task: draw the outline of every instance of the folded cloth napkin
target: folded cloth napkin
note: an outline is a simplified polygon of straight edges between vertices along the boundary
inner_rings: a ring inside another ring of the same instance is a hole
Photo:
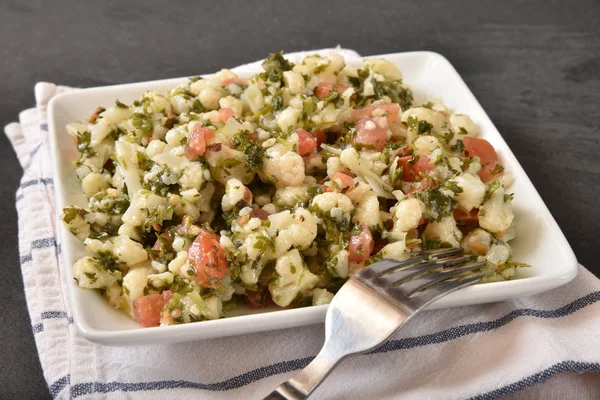
[[[110,347],[93,344],[80,337],[73,324],[65,286],[68,278],[60,266],[60,244],[56,240],[57,213],[54,206],[53,178],[49,151],[46,106],[53,96],[72,89],[48,83],[38,83],[35,88],[37,107],[21,112],[20,123],[9,124],[5,129],[25,172],[15,197],[19,220],[19,250],[27,303],[41,363],[52,396],[56,398],[139,398],[149,399],[208,398],[261,398],[308,363],[320,349],[324,336],[323,325],[319,325],[180,344],[139,347]],[[354,357],[343,362],[314,394],[314,398],[334,399],[394,398],[413,399],[493,399],[522,390],[565,372],[600,372],[600,281],[580,265],[577,279],[554,291],[506,302],[425,312],[402,329],[386,344],[371,354]],[[564,399],[570,396],[558,394],[569,386],[562,385],[553,393]],[[579,399],[592,392],[576,388]],[[345,57],[359,57],[355,52],[343,50]],[[291,56],[297,59],[305,54],[298,53]]]

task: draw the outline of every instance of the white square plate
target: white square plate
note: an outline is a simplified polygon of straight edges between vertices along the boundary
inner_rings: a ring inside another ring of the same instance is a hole
[[[565,237],[524,171],[494,125],[452,65],[441,55],[430,52],[411,52],[375,56],[383,57],[396,64],[404,74],[404,80],[413,90],[418,100],[442,98],[446,105],[455,112],[469,114],[481,129],[481,135],[493,145],[507,171],[514,175],[515,181],[510,190],[516,194],[513,204],[516,217],[517,238],[511,242],[516,260],[528,263],[533,267],[519,270],[520,279],[473,286],[452,294],[435,303],[435,308],[499,301],[549,290],[569,282],[577,274],[577,260]],[[240,310],[239,316],[216,320],[167,327],[143,328],[120,311],[112,309],[96,291],[80,288],[71,278],[71,267],[75,261],[86,254],[83,244],[59,222],[58,227],[63,254],[63,261],[75,323],[82,335],[91,341],[115,345],[177,342],[285,328],[323,322],[327,306],[321,306],[259,313]],[[129,104],[140,97],[145,90],[155,90],[165,93],[175,85],[185,82],[186,78],[173,79],[93,88],[74,91],[57,96],[49,104],[49,124],[54,162],[54,175],[57,209],[59,215],[63,207],[73,204],[81,206],[87,205],[74,171],[73,162],[78,153],[64,126],[69,122],[86,119],[98,105],[111,106],[117,98]],[[258,62],[233,69],[242,77],[250,76],[262,70]]]

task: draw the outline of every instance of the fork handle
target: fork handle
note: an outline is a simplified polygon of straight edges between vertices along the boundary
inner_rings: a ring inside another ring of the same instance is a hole
[[[320,384],[332,370],[339,361],[341,357],[336,357],[327,351],[325,346],[314,359],[303,369],[296,375],[279,386],[272,392],[266,396],[264,400],[277,400],[281,399],[290,400],[302,400],[307,398]]]

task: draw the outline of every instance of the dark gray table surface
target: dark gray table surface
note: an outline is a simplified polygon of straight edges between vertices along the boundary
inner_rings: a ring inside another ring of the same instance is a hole
[[[600,232],[600,212],[596,202],[600,195],[600,5],[598,1],[533,1],[518,3],[490,1],[401,1],[360,1],[242,2],[213,4],[196,2],[112,1],[68,1],[56,2],[5,0],[0,5],[0,72],[2,79],[0,95],[0,126],[16,120],[20,111],[34,104],[33,85],[40,80],[84,87],[194,75],[263,58],[271,51],[293,51],[341,45],[367,55],[419,50],[437,51],[447,57],[466,81],[516,155],[566,235],[580,262],[600,276],[596,247]],[[0,135],[1,204],[6,224],[0,232],[0,257],[3,261],[0,297],[2,307],[0,381],[0,398],[49,398],[36,352],[23,292],[18,253],[16,212],[13,199],[22,171],[6,138]]]

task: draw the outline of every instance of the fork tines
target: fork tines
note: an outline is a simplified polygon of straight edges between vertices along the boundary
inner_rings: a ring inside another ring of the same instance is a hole
[[[363,274],[362,278],[388,286],[399,287],[404,295],[408,297],[434,287],[441,289],[441,285],[448,282],[454,282],[450,285],[444,285],[450,289],[471,283],[482,278],[486,273],[482,272],[468,275],[466,273],[482,268],[487,263],[483,261],[477,261],[475,256],[465,255],[463,248],[445,248],[436,250],[427,250],[411,254],[406,254],[402,260],[385,259],[370,266],[359,274]]]

